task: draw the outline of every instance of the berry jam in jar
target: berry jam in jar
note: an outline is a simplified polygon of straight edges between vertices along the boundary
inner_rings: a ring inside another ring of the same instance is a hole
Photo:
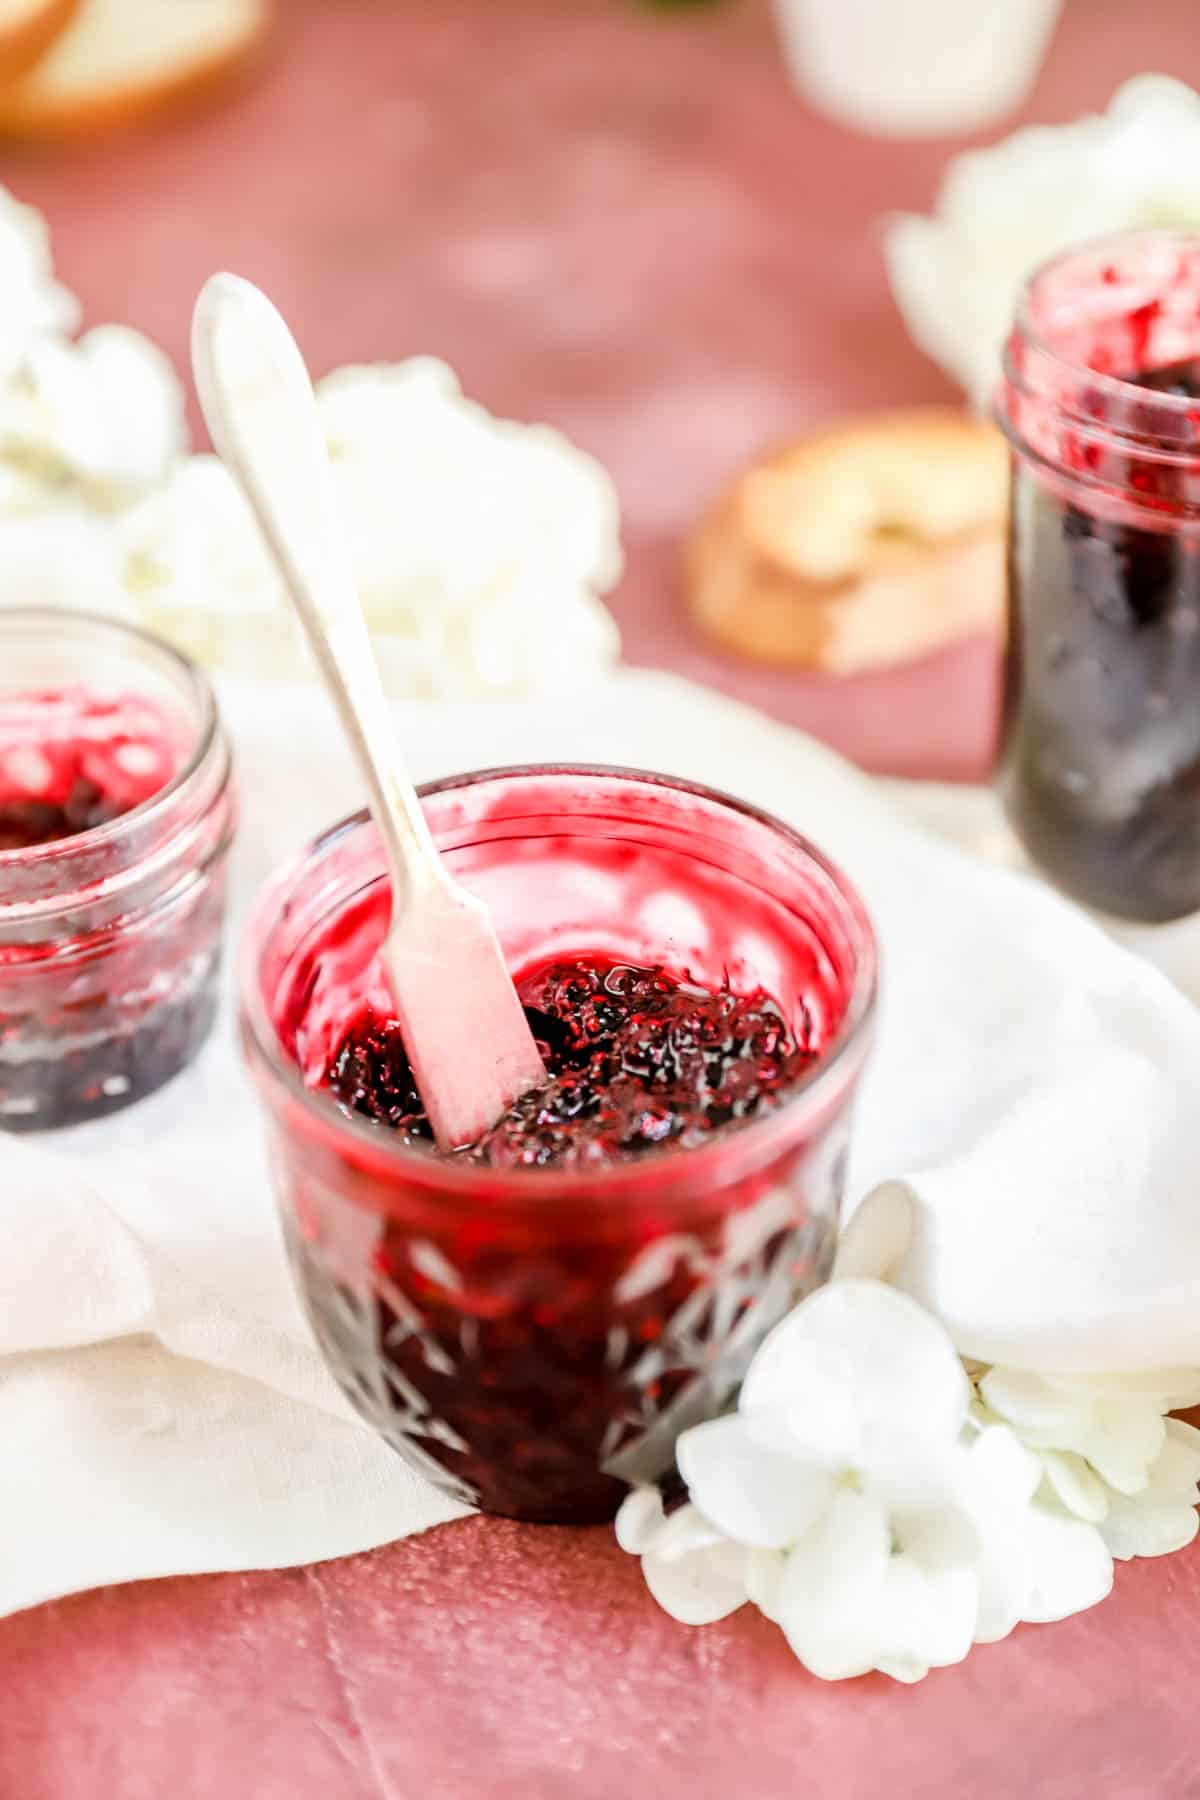
[[[213,1021],[224,905],[224,865],[233,825],[229,754],[209,687],[198,671],[161,641],[110,620],[57,609],[0,609],[0,1130],[30,1131],[83,1122],[116,1110],[159,1087],[192,1059]]]
[[[1006,353],[997,411],[1013,449],[1010,561],[1011,624],[1002,782],[1011,822],[1034,861],[1064,890],[1103,913],[1130,919],[1164,922],[1200,908],[1200,238],[1172,232],[1130,233],[1065,254],[1036,272],[1025,291]]]
[[[361,1413],[411,1464],[457,1498],[521,1519],[583,1522],[611,1517],[627,1484],[665,1472],[679,1431],[727,1405],[763,1335],[828,1269],[835,1238],[853,1093],[868,1048],[876,966],[870,925],[846,881],[786,826],[720,795],[653,775],[570,767],[500,771],[439,784],[423,795],[433,834],[460,880],[487,902],[547,1065],[548,1084],[520,1100],[479,1142],[445,1155],[434,1150],[377,959],[391,907],[377,833],[362,815],[332,830],[263,895],[246,935],[242,981],[244,1042],[264,1101],[287,1237],[315,1333],[335,1374]]]

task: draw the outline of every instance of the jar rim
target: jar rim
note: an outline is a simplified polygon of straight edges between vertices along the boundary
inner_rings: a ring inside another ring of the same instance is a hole
[[[846,1008],[827,1049],[774,1110],[748,1123],[715,1132],[703,1145],[580,1169],[499,1169],[463,1163],[391,1140],[377,1124],[347,1116],[325,1092],[307,1085],[296,1062],[284,1050],[259,982],[259,926],[282,915],[291,886],[311,860],[371,821],[365,808],[331,825],[284,865],[262,890],[243,929],[239,973],[241,1025],[246,1048],[276,1086],[333,1145],[353,1149],[359,1162],[444,1198],[472,1199],[483,1185],[489,1193],[524,1204],[557,1203],[602,1189],[606,1197],[644,1190],[647,1179],[691,1171],[698,1183],[717,1159],[734,1164],[723,1173],[723,1182],[766,1162],[793,1132],[798,1108],[817,1114],[828,1094],[853,1081],[868,1046],[878,987],[878,946],[870,917],[855,887],[837,865],[803,835],[771,813],[713,787],[654,772],[606,764],[553,762],[491,767],[422,784],[417,791],[423,800],[489,781],[555,777],[615,779],[696,796],[761,825],[791,845],[826,878],[852,934],[857,965]]]
[[[0,636],[10,622],[60,627],[65,623],[110,633],[114,639],[143,644],[173,663],[200,704],[200,721],[193,750],[167,783],[143,801],[114,818],[62,838],[28,848],[0,849],[0,873],[7,867],[49,868],[59,861],[94,850],[164,813],[205,763],[217,739],[220,726],[219,710],[213,685],[197,662],[156,632],[90,609],[49,606],[6,606],[0,609]]]
[[[1089,388],[1102,395],[1126,398],[1132,393],[1145,392],[1135,381],[1092,368],[1063,354],[1050,343],[1032,315],[1039,286],[1073,261],[1096,257],[1135,245],[1189,247],[1200,253],[1200,230],[1170,227],[1137,227],[1098,235],[1067,246],[1041,261],[1024,279],[1014,311],[1013,328],[1005,342],[1003,353],[1003,381],[1020,386],[1020,372],[1013,364],[1013,342],[1018,335],[1026,346],[1067,377],[1087,373]],[[1195,399],[1155,390],[1153,396],[1155,409],[1194,428],[1187,435],[1189,441],[1194,439]],[[998,402],[995,409],[1003,426],[1005,422],[1005,408]]]

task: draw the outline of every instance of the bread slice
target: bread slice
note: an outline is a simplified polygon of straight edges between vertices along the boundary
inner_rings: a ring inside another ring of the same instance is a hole
[[[24,77],[0,85],[0,135],[35,139],[68,137],[113,125],[138,121],[198,97],[242,67],[261,46],[269,23],[270,0],[84,0],[64,29]]]
[[[0,0],[0,84],[12,82],[26,74],[46,52],[54,41],[71,22],[80,7],[81,0]]]
[[[753,660],[846,675],[913,659],[976,631],[1002,629],[1005,609],[1004,533],[1008,469],[1003,438],[990,427],[942,408],[867,416],[804,439],[756,462],[733,484],[695,529],[686,551],[689,608],[700,630],[723,648]]]

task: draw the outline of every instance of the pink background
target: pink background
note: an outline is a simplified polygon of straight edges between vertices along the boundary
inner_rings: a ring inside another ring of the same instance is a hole
[[[817,731],[872,766],[907,773],[970,775],[985,771],[993,739],[997,657],[981,642],[887,675],[842,684],[735,668],[694,643],[682,618],[675,574],[679,533],[715,486],[761,443],[851,409],[947,397],[947,385],[907,342],[884,284],[877,240],[881,214],[930,204],[948,145],[881,145],[810,116],[785,85],[764,3],[734,0],[707,15],[649,18],[626,0],[285,0],[275,59],[260,78],[216,109],[154,132],[60,153],[3,152],[0,179],[49,213],[62,277],[84,296],[90,323],[119,318],[148,330],[183,364],[190,300],[212,268],[229,266],[268,286],[291,317],[314,366],[431,351],[451,359],[469,391],[503,412],[552,420],[608,462],[622,491],[631,567],[616,602],[631,659],[679,668]],[[1116,1800],[1200,1795],[1195,1763],[1200,1551],[1123,1569],[1107,1606],[1056,1628],[1030,1628],[908,1691],[879,1678],[828,1688],[803,1675],[772,1628],[750,1614],[695,1632],[659,1615],[607,1530],[576,1532],[473,1519],[362,1557],[303,1571],[168,1581],[84,1595],[0,1623],[0,1798],[18,1800],[410,1800],[609,1800],[614,1793],[868,1800],[882,1793]],[[1028,116],[1054,120],[1102,105],[1119,79],[1151,66],[1200,82],[1195,0],[1071,0]]]

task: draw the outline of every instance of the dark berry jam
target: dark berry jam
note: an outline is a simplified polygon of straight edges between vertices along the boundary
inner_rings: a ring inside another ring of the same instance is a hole
[[[777,1103],[814,1061],[814,1051],[796,1039],[776,1004],[761,991],[748,996],[708,992],[664,971],[590,958],[553,963],[520,983],[521,999],[550,1076],[549,1084],[521,1098],[485,1136],[455,1156],[497,1168],[586,1166],[645,1154],[668,1145],[694,1148],[720,1127],[748,1120]],[[398,1025],[367,1010],[356,1020],[339,1047],[326,1079],[341,1105],[393,1128],[409,1143],[432,1142],[432,1133],[418,1096]]]
[[[1178,526],[1178,473],[1148,458],[1128,475],[1130,489],[1145,502],[1136,516],[1128,506],[1084,508],[1077,488],[1069,501],[1052,480],[1016,478],[1010,540],[1011,633],[1004,782],[1010,818],[1034,860],[1065,890],[1099,910],[1127,918],[1161,922],[1200,908],[1200,536]],[[1200,364],[1191,358],[1128,378],[1147,392],[1200,399]]]
[[[165,716],[147,700],[129,696],[105,697],[77,688],[0,696],[0,852],[27,850],[107,824],[151,798],[172,778],[179,764],[179,751]]]
[[[503,1229],[490,1229],[484,1193],[478,1219],[452,1236],[415,1240],[410,1222],[383,1223],[366,1286],[341,1280],[320,1254],[320,1223],[297,1194],[295,1260],[318,1338],[360,1412],[418,1468],[491,1511],[528,1519],[589,1521],[611,1516],[628,1482],[669,1468],[674,1437],[684,1424],[711,1413],[735,1387],[751,1349],[799,1291],[818,1280],[831,1239],[823,1219],[811,1219],[794,1181],[807,1144],[707,1211],[701,1202],[685,1236],[671,1233],[652,1211],[641,1218],[633,1242],[618,1213],[613,1230],[540,1227],[515,1244]],[[599,1165],[678,1157],[774,1109],[817,1060],[802,1004],[797,1035],[769,996],[705,990],[658,967],[634,966],[599,957],[551,962],[518,984],[550,1075],[546,1086],[518,1101],[484,1138],[448,1158],[489,1172],[539,1168],[583,1174]],[[397,1025],[367,1009],[352,1022],[327,1070],[328,1085],[343,1107],[387,1126],[415,1147],[432,1145]],[[321,1208],[319,1183],[309,1204]]]
[[[206,798],[178,790],[162,818],[138,812],[180,773],[188,748],[182,724],[150,699],[136,694],[99,692],[79,684],[0,696],[0,1129],[25,1133],[82,1122],[112,1113],[157,1088],[191,1061],[211,1026],[215,1012],[223,902],[223,860],[232,822],[227,786],[228,754],[216,744]],[[88,834],[121,821],[118,831],[89,840]]]

